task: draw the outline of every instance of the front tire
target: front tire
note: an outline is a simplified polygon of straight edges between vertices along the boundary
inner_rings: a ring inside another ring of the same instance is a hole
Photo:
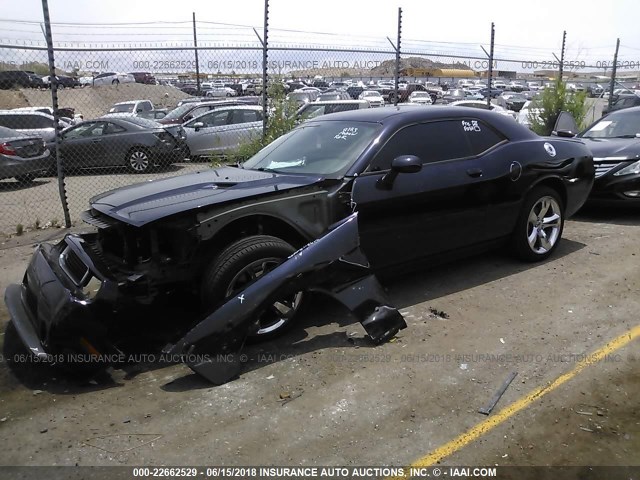
[[[541,261],[549,257],[557,247],[560,242],[564,225],[564,207],[562,199],[556,190],[545,186],[541,186],[533,189],[526,198],[511,240],[512,247],[516,255],[523,260],[531,262]]]
[[[117,85],[115,86],[119,85],[120,81],[119,83],[119,80],[115,79],[112,81],[112,85]]]
[[[294,247],[280,239],[272,236],[257,235],[240,240],[232,244],[210,263],[204,273],[201,288],[201,298],[203,306],[208,309],[216,308],[225,301],[244,289],[251,283],[278,266],[295,251]],[[302,292],[296,292],[276,302],[260,315],[259,322],[259,330],[252,335],[253,339],[262,341],[277,336],[291,326],[300,307],[303,296]]]

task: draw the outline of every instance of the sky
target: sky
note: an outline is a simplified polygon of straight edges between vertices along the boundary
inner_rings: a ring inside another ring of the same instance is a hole
[[[395,42],[399,6],[403,11],[403,51],[424,51],[454,55],[483,55],[479,45],[489,46],[491,21],[495,23],[496,56],[523,61],[554,60],[553,54],[560,55],[563,30],[567,31],[566,59],[590,63],[612,60],[616,38],[621,40],[620,58],[640,67],[640,36],[637,32],[637,20],[640,16],[640,3],[635,0],[591,1],[549,1],[502,3],[460,0],[453,2],[409,0],[386,0],[382,2],[367,0],[329,0],[310,2],[270,0],[270,44],[349,46],[359,48],[389,49],[388,36]],[[54,38],[57,42],[125,43],[129,45],[144,42],[172,42],[187,44],[192,43],[191,18],[194,11],[198,21],[198,37],[200,45],[239,44],[255,45],[257,40],[250,26],[262,31],[264,0],[242,0],[238,2],[211,0],[109,0],[100,1],[49,0]],[[19,23],[13,21],[42,22],[41,0],[0,0],[3,15],[0,21],[0,41],[33,40],[42,42],[43,37],[38,23]],[[115,23],[142,23],[138,25],[107,26]],[[77,23],[86,25],[58,25],[63,23]]]

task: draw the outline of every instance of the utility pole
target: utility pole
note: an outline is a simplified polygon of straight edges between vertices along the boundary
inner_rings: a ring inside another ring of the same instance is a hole
[[[559,80],[561,83],[563,79],[564,63],[565,50],[566,40],[566,31],[563,31],[563,35],[562,44],[561,54],[559,64]]]

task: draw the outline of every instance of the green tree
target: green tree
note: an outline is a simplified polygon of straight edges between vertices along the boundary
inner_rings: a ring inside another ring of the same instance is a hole
[[[233,162],[238,162],[246,160],[254,155],[265,146],[291,130],[296,126],[297,122],[294,114],[297,108],[295,102],[286,99],[286,95],[284,85],[279,81],[274,81],[268,87],[268,113],[266,127],[264,135],[259,133],[249,138],[244,142],[234,151],[227,155],[227,160]]]
[[[559,80],[551,86],[544,89],[540,97],[532,102],[529,113],[529,120],[532,130],[540,135],[546,136],[551,134],[560,113],[564,111],[568,112],[573,115],[577,125],[581,130],[584,126],[584,122],[588,108],[586,104],[587,91],[571,93],[567,91],[566,84]]]

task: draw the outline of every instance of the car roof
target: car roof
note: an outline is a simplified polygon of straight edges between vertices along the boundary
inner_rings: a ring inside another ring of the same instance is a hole
[[[415,108],[403,106],[353,110],[335,113],[308,120],[305,124],[309,125],[316,122],[337,121],[373,122],[397,128],[406,125],[417,123],[437,120],[471,118],[482,120],[494,126],[504,133],[513,138],[537,138],[536,134],[515,122],[509,117],[487,110],[468,107],[443,105],[429,108]]]
[[[5,115],[34,115],[43,116],[49,119],[51,119],[54,117],[51,115],[43,112],[35,111],[25,111],[5,110],[0,110],[0,114]]]

